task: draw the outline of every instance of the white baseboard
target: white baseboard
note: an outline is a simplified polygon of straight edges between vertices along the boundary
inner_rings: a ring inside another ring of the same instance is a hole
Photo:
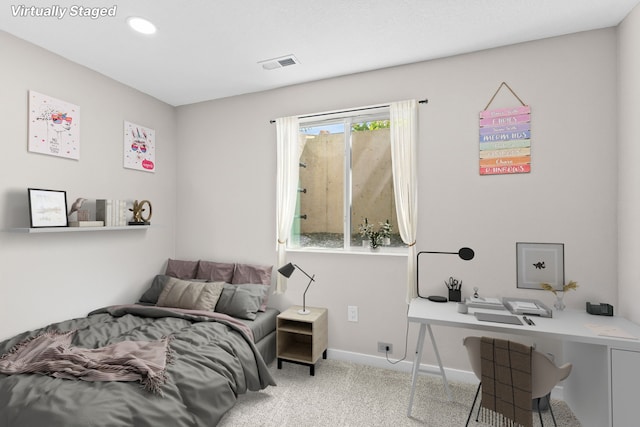
[[[399,361],[394,358],[387,359],[383,357],[340,350],[328,349],[327,354],[328,359],[338,360],[385,369],[390,369],[410,373],[412,372],[413,362],[405,360]],[[444,368],[447,380],[461,383],[478,385],[478,379],[472,371],[458,370],[460,369]],[[435,373],[439,376],[439,367],[436,365],[431,365],[421,364],[420,369]],[[552,398],[563,400],[562,386],[556,386],[552,392]]]

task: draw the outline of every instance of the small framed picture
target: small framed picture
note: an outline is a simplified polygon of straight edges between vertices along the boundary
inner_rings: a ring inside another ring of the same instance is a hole
[[[517,287],[521,288],[542,290],[541,283],[547,283],[555,288],[553,289],[562,290],[564,285],[564,244],[560,243],[533,243],[517,242],[516,247],[517,269]]]
[[[34,228],[41,227],[68,227],[67,209],[66,191],[49,190],[41,189],[28,188],[28,192],[30,216],[30,227]]]

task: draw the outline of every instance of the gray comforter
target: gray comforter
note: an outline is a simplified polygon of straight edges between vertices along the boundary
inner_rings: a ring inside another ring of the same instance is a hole
[[[222,417],[235,403],[237,395],[250,390],[257,391],[275,383],[251,339],[235,325],[231,319],[213,319],[188,313],[152,307],[123,306],[116,309],[103,309],[93,312],[87,317],[54,324],[42,329],[25,333],[0,343],[0,355],[4,354],[20,342],[46,331],[76,331],[72,345],[88,348],[98,348],[124,340],[156,340],[172,335],[171,347],[176,357],[166,370],[168,381],[162,387],[162,396],[145,391],[138,382],[92,382],[56,378],[39,374],[0,375],[0,427],[30,427],[43,426],[54,427],[125,426],[146,427],[215,426]]]

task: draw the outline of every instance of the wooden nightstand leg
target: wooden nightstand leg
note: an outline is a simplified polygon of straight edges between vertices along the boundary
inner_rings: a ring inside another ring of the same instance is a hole
[[[323,359],[327,359],[327,349],[325,349],[323,353]]]
[[[282,369],[282,360],[283,359],[279,358],[277,360],[277,369]]]
[[[310,367],[310,376],[315,376],[315,364],[311,364]]]

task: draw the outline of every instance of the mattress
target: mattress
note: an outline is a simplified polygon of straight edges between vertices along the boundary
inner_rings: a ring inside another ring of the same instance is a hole
[[[237,319],[241,322],[248,326],[253,333],[255,345],[264,359],[265,363],[269,364],[275,359],[276,353],[276,323],[277,317],[280,312],[274,308],[267,307],[265,312],[258,312],[255,320]]]

